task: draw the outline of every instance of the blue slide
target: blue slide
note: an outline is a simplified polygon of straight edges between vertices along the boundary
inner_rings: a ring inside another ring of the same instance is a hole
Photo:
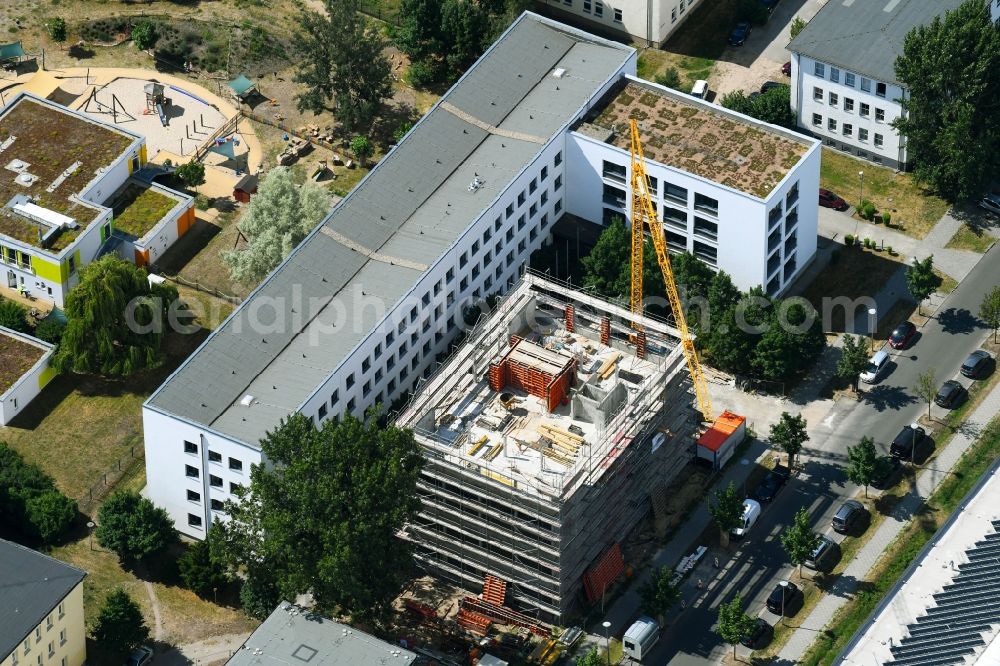
[[[166,127],[167,125],[167,118],[161,104],[157,103],[155,109],[160,119],[163,126]]]

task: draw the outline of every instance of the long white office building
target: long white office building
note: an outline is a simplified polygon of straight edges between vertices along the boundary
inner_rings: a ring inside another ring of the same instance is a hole
[[[564,18],[598,33],[634,40],[642,45],[660,47],[677,31],[696,6],[701,4],[704,0],[537,0],[542,10],[556,18]]]
[[[791,106],[798,125],[822,140],[824,144],[864,159],[896,169],[906,170],[908,161],[905,138],[898,135],[892,124],[903,112],[900,102],[908,94],[895,75],[894,63],[902,52],[905,36],[912,30],[961,5],[961,0],[875,0],[863,2],[828,2],[790,43],[792,70]],[[994,21],[1000,14],[998,0],[984,0],[990,4]]]
[[[814,256],[816,240],[819,144],[815,141],[634,78],[636,50],[525,12],[384,159],[146,402],[143,411],[149,496],[168,511],[182,533],[201,538],[237,485],[248,483],[251,465],[261,463],[260,439],[295,411],[320,422],[406,397],[420,377],[428,377],[460,331],[465,307],[512,288],[529,256],[549,238],[552,225],[566,212],[596,223],[629,213],[627,116],[639,117],[651,176],[671,248],[691,250],[708,263],[729,272],[741,289],[764,284],[772,294],[782,293]]]

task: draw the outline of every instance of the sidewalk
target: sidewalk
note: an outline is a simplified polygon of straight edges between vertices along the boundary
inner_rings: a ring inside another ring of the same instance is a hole
[[[891,514],[887,515],[876,531],[790,638],[778,656],[786,663],[795,663],[801,658],[837,612],[855,592],[861,581],[867,580],[873,566],[918,510],[923,502],[949,474],[961,455],[979,435],[991,419],[1000,412],[1000,385],[997,385],[986,397],[974,412],[967,418],[963,427],[955,432],[948,446],[935,458],[933,466],[923,469],[917,476],[915,487],[897,505]]]

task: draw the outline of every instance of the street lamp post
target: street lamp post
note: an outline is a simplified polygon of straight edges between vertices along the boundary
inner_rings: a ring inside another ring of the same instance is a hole
[[[783,626],[787,626],[785,620],[785,601],[787,596],[788,590],[788,581],[784,580],[780,582],[782,590],[781,611],[781,621]]]
[[[606,643],[606,648],[607,660],[608,666],[611,666],[610,647],[610,640],[609,633],[611,625],[610,621],[605,620],[602,625],[605,631]]]
[[[863,204],[863,192],[864,174],[863,170],[858,172],[860,183],[859,206],[859,212]]]
[[[875,338],[877,323],[877,309],[873,307],[868,309],[870,334],[871,340],[871,351],[874,352],[875,342]]]
[[[86,523],[89,533],[90,550],[94,551],[93,544],[93,530],[96,525],[96,523],[92,520]]]

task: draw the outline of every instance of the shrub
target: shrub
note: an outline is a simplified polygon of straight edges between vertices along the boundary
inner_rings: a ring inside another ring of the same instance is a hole
[[[656,76],[654,81],[658,84],[667,87],[680,90],[681,86],[681,82],[678,70],[674,67],[668,67],[663,73]]]
[[[66,326],[65,322],[59,319],[49,316],[39,322],[35,327],[33,335],[38,338],[44,341],[55,345],[59,344]]]
[[[886,226],[890,226],[891,218],[891,213],[887,212],[883,212],[885,213],[882,213],[882,219],[884,223]]]
[[[407,75],[410,83],[415,87],[425,87],[431,85],[437,80],[439,73],[438,68],[426,60],[421,60],[411,64]]]
[[[849,247],[853,246],[855,242],[855,237],[851,234],[847,234],[845,237],[845,244],[848,248]]]
[[[53,480],[38,467],[25,462],[18,453],[0,441],[0,523],[4,528],[16,530],[28,538],[37,539],[46,545],[54,544],[67,533],[76,515],[76,503],[62,495],[55,487]]]
[[[872,243],[871,239],[866,237],[864,240],[864,246],[867,250],[868,249],[872,247]]]
[[[887,253],[891,256],[895,256],[892,246],[887,246],[886,249]]]
[[[162,551],[176,539],[176,533],[171,519],[164,509],[156,507],[150,500],[130,491],[117,491],[101,506],[98,516],[98,527],[95,534],[100,545],[116,553],[120,560],[139,560]]]
[[[30,326],[27,320],[27,310],[18,303],[13,301],[4,299],[0,296],[0,325],[18,332],[25,333],[30,332]]]
[[[873,202],[867,199],[862,201],[861,205],[858,210],[858,214],[864,219],[870,221],[874,219],[877,210]]]
[[[131,32],[132,40],[138,50],[146,50],[152,48],[155,44],[158,37],[155,24],[148,20],[141,20],[136,23]]]

